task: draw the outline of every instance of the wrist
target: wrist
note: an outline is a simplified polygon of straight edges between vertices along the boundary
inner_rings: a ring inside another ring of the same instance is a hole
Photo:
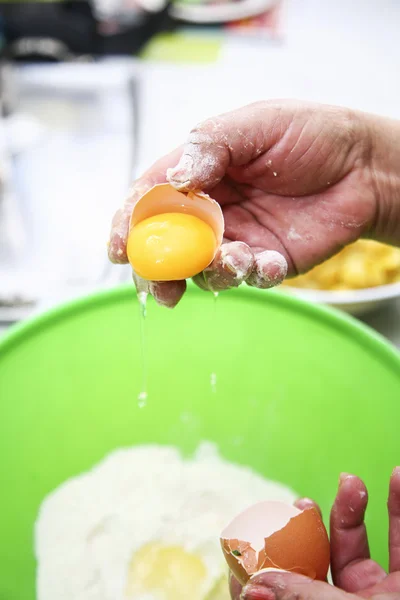
[[[371,155],[370,164],[372,183],[375,189],[376,201],[376,216],[372,232],[375,239],[382,242],[400,246],[400,121],[371,116],[367,117],[368,123],[368,133],[371,144]]]

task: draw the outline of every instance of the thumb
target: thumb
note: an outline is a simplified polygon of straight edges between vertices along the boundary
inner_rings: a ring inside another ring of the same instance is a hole
[[[285,572],[271,572],[267,573],[261,573],[253,577],[247,585],[243,589],[241,599],[244,600],[356,600],[357,596],[352,595],[321,581],[315,581],[304,576]]]
[[[240,600],[241,593],[242,591],[242,587],[241,585],[231,572],[229,572],[229,588],[230,596],[232,600]]]
[[[229,168],[246,165],[272,147],[279,139],[289,124],[293,109],[282,110],[282,103],[264,102],[259,102],[205,121],[201,123],[191,131],[184,147],[183,153],[177,166],[167,171],[167,179],[175,188],[182,191],[197,190],[210,190],[223,178]]]

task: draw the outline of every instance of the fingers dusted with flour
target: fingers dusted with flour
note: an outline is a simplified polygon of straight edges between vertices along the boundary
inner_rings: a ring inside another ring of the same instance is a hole
[[[314,192],[322,185],[326,186],[326,166],[329,165],[328,185],[334,184],[351,170],[354,146],[362,141],[368,143],[363,120],[359,114],[351,110],[327,105],[307,104],[292,100],[271,100],[254,103],[221,115],[205,120],[192,129],[184,146],[179,163],[168,170],[166,179],[179,191],[199,190],[210,191],[227,175],[239,183],[252,185],[269,192],[287,195],[306,195]],[[307,139],[307,146],[303,148],[303,139]]]
[[[248,245],[242,242],[229,242],[223,244],[219,249],[212,263],[201,273],[193,278],[194,282],[203,290],[218,292],[239,286],[249,277],[253,270],[255,261],[254,254]]]
[[[276,251],[270,250],[266,250],[255,254],[255,266],[249,277],[247,278],[246,283],[251,286],[261,289],[268,289],[280,284],[286,276],[288,271],[288,265],[284,256]]]
[[[213,262],[201,273],[193,278],[196,284],[203,290],[218,292],[237,287],[243,283],[262,289],[268,289],[280,284],[287,274],[287,263],[285,259],[280,253],[273,251],[267,251],[256,253],[244,242],[227,242],[221,246]]]
[[[207,120],[197,125],[189,135],[179,162],[174,168],[168,170],[167,177],[171,184],[178,190],[185,191],[200,189],[208,191],[214,188],[223,178],[232,169],[249,165],[262,154],[272,148],[289,126],[293,117],[293,102],[258,102]],[[269,175],[272,183],[275,177],[272,169]]]

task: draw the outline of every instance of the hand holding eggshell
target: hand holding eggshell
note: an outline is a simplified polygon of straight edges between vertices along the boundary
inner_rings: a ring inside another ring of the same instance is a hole
[[[293,599],[300,600],[359,600],[364,597],[373,600],[400,600],[400,467],[396,467],[390,477],[388,506],[389,520],[389,573],[370,558],[369,546],[364,518],[368,500],[367,490],[361,479],[353,475],[342,474],[339,483],[339,489],[331,511],[330,525],[331,571],[334,586],[296,573],[269,569],[254,574],[243,587],[233,575],[230,580],[230,589],[232,600],[285,600]],[[319,510],[316,504],[306,498],[295,503],[300,508]]]
[[[294,275],[305,272],[368,232],[369,237],[388,242],[393,238],[392,219],[387,222],[386,206],[392,206],[383,201],[380,212],[377,207],[381,200],[371,182],[376,171],[368,147],[371,135],[379,136],[383,156],[394,157],[392,168],[387,160],[382,166],[382,173],[387,169],[394,171],[400,157],[400,151],[390,145],[394,123],[341,108],[303,104],[290,101],[257,103],[203,122],[192,130],[185,146],[158,161],[135,183],[123,208],[114,216],[109,245],[109,257],[113,262],[128,263],[127,244],[132,210],[139,199],[155,185],[169,183],[176,190],[185,194],[202,192],[208,194],[221,206],[225,223],[224,242],[216,253],[213,261],[193,278],[202,289],[217,292],[237,286],[244,282],[253,287],[268,288],[281,283],[287,274]],[[171,307],[175,306],[185,291],[185,280],[146,282],[136,276],[135,281],[155,296],[158,303]],[[396,241],[400,241],[400,208],[398,225]],[[207,262],[205,255],[196,268]],[[382,222],[375,223],[378,212]]]
[[[326,580],[330,559],[330,547],[326,530],[319,513],[315,508],[302,511],[295,507],[281,502],[266,501],[252,506],[236,517],[221,534],[221,544],[225,558],[231,571],[243,586],[253,575],[263,570],[272,568],[302,574],[312,579]]]

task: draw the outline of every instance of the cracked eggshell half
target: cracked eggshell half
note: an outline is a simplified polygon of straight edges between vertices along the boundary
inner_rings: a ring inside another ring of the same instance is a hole
[[[221,546],[230,570],[241,584],[245,585],[252,576],[262,570],[270,568],[302,574],[311,578],[326,581],[330,562],[330,545],[326,529],[317,510],[313,508],[302,511],[285,503],[268,501],[256,504],[238,515],[221,534]]]
[[[137,202],[134,206],[130,222],[130,230],[137,224],[146,219],[155,216],[159,214],[175,212],[189,214],[199,218],[206,223],[213,229],[216,239],[217,244],[214,256],[222,243],[224,231],[224,219],[220,205],[208,195],[201,192],[195,192],[183,193],[178,191],[169,184],[157,184],[145,193]]]

